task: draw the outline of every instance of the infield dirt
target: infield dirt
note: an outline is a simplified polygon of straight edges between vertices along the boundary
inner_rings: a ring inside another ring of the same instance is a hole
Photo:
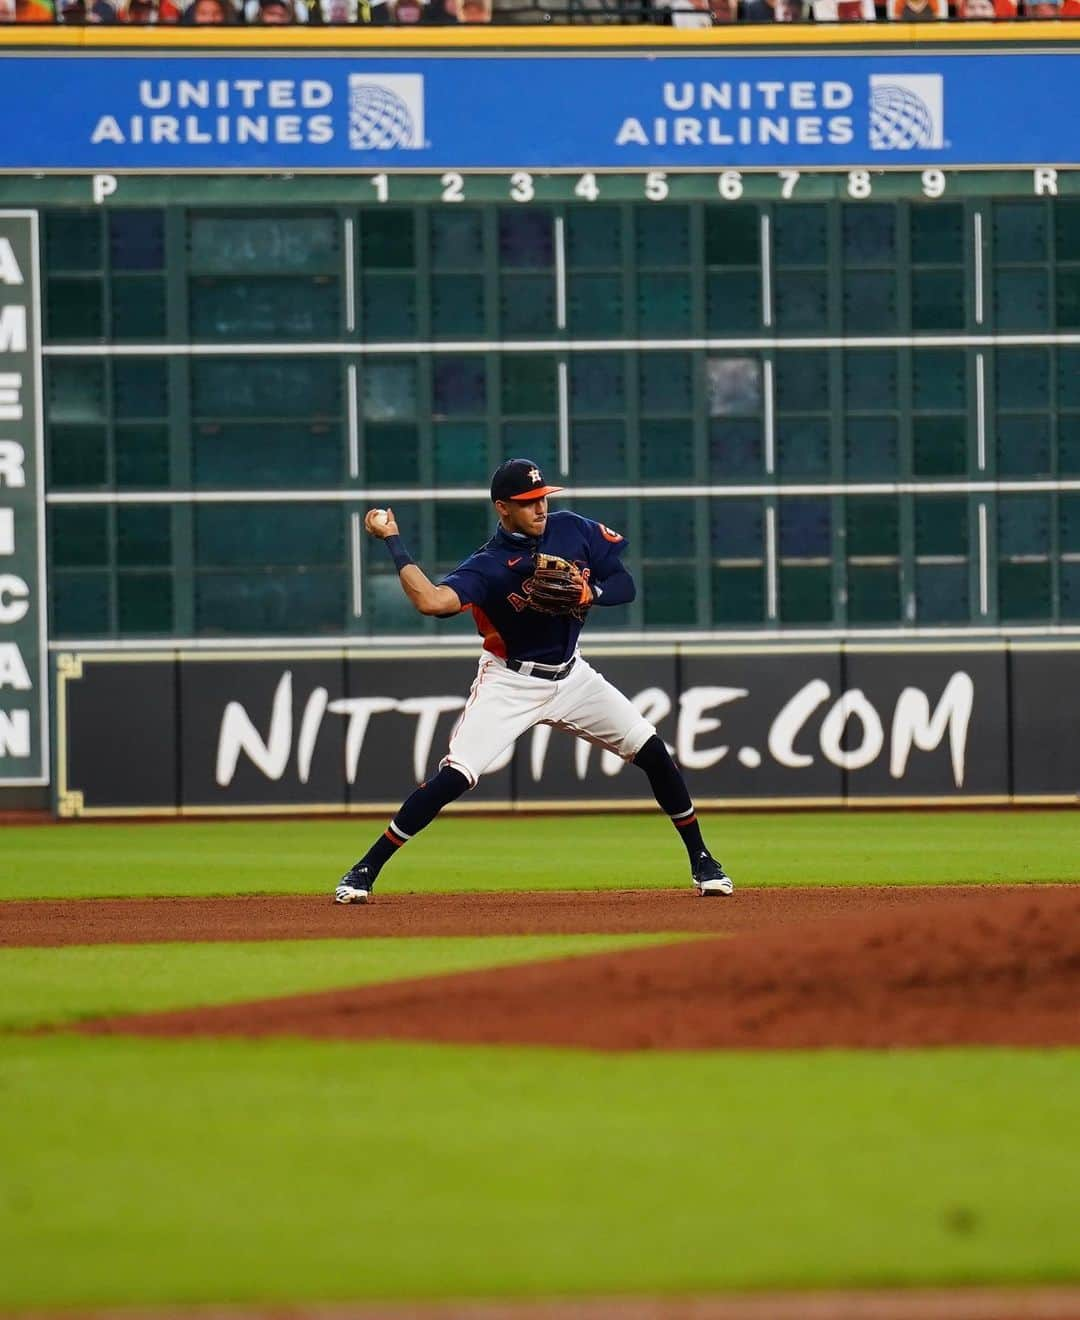
[[[687,932],[704,937],[638,949],[306,995],[113,1019],[85,1024],[83,1031],[168,1036],[291,1036],[565,1046],[602,1050],[687,1049],[879,1048],[969,1044],[1044,1046],[1080,1044],[1080,888],[746,890],[733,898],[703,901],[685,893],[634,891],[598,894],[393,896],[362,908],[333,908],[325,899],[276,898],[5,903],[0,906],[0,943],[30,945],[124,942],[528,933]]]

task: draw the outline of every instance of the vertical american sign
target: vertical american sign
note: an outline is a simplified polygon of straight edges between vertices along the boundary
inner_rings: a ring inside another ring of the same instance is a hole
[[[43,440],[37,214],[29,211],[0,211],[0,785],[41,785],[49,781],[46,675]]]

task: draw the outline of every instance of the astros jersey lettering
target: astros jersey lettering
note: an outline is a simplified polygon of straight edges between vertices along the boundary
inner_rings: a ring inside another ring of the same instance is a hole
[[[486,651],[500,658],[554,665],[564,664],[574,655],[585,615],[552,616],[529,610],[524,586],[533,571],[533,556],[539,551],[555,554],[577,564],[594,589],[599,588],[602,596],[605,581],[625,571],[620,558],[628,543],[620,533],[570,511],[551,512],[542,536],[534,539],[498,528],[492,538],[443,580],[472,611]]]

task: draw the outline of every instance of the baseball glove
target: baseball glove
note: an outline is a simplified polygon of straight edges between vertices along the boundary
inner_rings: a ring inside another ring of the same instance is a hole
[[[537,553],[534,559],[534,574],[522,585],[531,607],[541,613],[582,617],[591,602],[592,593],[582,573],[573,563],[553,554]]]

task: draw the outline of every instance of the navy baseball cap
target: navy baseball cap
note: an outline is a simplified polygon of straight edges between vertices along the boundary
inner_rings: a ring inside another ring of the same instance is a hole
[[[562,490],[562,486],[547,484],[539,467],[533,460],[526,458],[516,458],[504,462],[494,473],[491,483],[491,501],[510,501],[525,502],[532,501]]]

